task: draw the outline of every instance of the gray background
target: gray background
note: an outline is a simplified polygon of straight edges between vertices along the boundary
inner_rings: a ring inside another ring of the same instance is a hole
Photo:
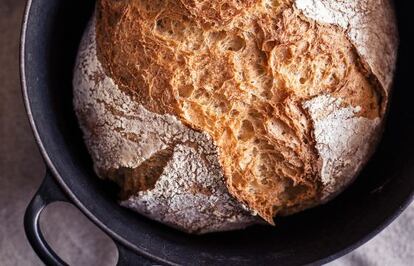
[[[20,89],[18,59],[20,26],[25,0],[0,0],[0,126],[1,133],[0,156],[0,265],[43,265],[27,243],[24,233],[22,223],[25,208],[41,181],[45,171],[44,164],[34,141],[24,110]],[[41,224],[46,238],[60,255],[71,265],[115,265],[117,254],[114,244],[76,209],[66,203],[55,203],[47,208],[41,218]],[[385,230],[372,240],[355,251],[337,260],[329,265],[414,265],[414,204]]]

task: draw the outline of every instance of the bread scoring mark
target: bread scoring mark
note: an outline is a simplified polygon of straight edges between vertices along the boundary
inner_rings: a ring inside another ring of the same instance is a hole
[[[228,17],[217,11],[218,1],[166,1],[154,12],[142,7],[146,1],[123,2],[115,4],[111,1],[102,0],[100,4],[97,29],[98,55],[106,73],[113,78],[118,86],[146,108],[156,113],[176,115],[184,123],[211,136],[219,148],[219,159],[224,171],[227,185],[231,194],[257,212],[270,223],[277,212],[309,205],[319,201],[324,188],[320,180],[319,156],[312,121],[308,109],[302,107],[302,103],[320,95],[329,94],[336,98],[341,98],[341,107],[361,107],[354,115],[374,119],[379,116],[380,97],[367,69],[360,63],[360,58],[344,32],[337,27],[320,24],[302,15],[300,11],[292,6],[293,1],[237,1]]]
[[[84,136],[85,143],[92,157],[96,171],[101,177],[110,179],[118,183],[123,190],[122,205],[129,207],[151,218],[188,232],[201,233],[242,228],[260,221],[255,217],[251,216],[226,190],[222,171],[218,161],[217,149],[212,140],[207,134],[196,131],[182,124],[176,117],[167,114],[163,115],[150,112],[117,87],[113,80],[106,75],[96,55],[95,18],[83,36],[76,63],[73,83],[74,89],[74,105]]]
[[[326,0],[295,0],[295,6],[300,10],[308,17],[322,23],[326,23],[339,26],[346,30],[347,36],[355,46],[358,52],[366,61],[380,82],[387,96],[390,91],[397,55],[398,39],[398,32],[396,26],[394,11],[390,0],[381,1],[375,0],[360,0],[348,1]]]
[[[117,180],[117,182],[121,187],[121,193],[120,197],[125,200],[141,191],[146,191],[154,189],[155,185],[162,173],[167,164],[171,159],[173,155],[173,147],[168,147],[168,148],[158,151],[135,168],[130,168],[122,167],[115,169],[111,169],[104,171],[104,175],[108,178],[113,180]],[[141,139],[137,139],[134,141],[139,142]]]

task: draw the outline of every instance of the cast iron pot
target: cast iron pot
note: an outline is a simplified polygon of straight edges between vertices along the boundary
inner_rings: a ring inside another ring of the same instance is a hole
[[[283,265],[322,264],[344,255],[370,239],[397,217],[412,200],[414,192],[414,122],[412,65],[414,61],[410,61],[414,45],[409,35],[414,35],[411,26],[411,10],[408,6],[410,1],[395,1],[399,25],[400,41],[398,65],[395,78],[393,95],[384,136],[375,154],[354,183],[343,193],[328,204],[286,218],[277,218],[277,226],[255,226],[245,230],[197,236],[185,234],[145,218],[117,205],[113,185],[102,181],[94,174],[91,161],[82,140],[82,136],[72,109],[72,71],[80,39],[93,10],[94,2],[83,0],[33,0],[29,0],[24,19],[21,41],[21,74],[24,99],[33,131],[48,168],[45,179],[27,209],[24,223],[28,239],[36,252],[46,264],[64,264],[46,243],[39,230],[38,219],[43,208],[49,203],[60,200],[71,202],[116,242],[119,252],[119,264],[128,265],[135,264],[260,265]]]

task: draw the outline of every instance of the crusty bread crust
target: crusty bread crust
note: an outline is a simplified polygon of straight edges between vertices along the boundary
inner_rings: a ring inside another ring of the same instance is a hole
[[[392,73],[395,43],[389,42],[385,45],[391,56],[387,60],[392,66],[380,73],[378,57],[378,47],[368,46],[365,39],[358,37],[367,27],[358,28],[358,23],[351,24],[352,35],[337,25],[316,22],[311,15],[309,4],[300,10],[300,1],[280,0],[215,1],[193,0],[152,1],[148,0],[120,1],[101,0],[98,4],[97,29],[97,53],[105,74],[113,79],[120,89],[136,102],[151,112],[172,115],[191,128],[207,133],[218,147],[220,165],[224,172],[225,184],[232,195],[271,224],[276,213],[287,213],[317,204],[344,187],[367,160],[385,110]],[[363,54],[361,43],[374,50]],[[366,19],[361,25],[376,23],[377,19]],[[390,14],[385,20],[394,23]],[[369,11],[362,16],[371,16]],[[119,175],[116,169],[112,176]],[[362,9],[355,9],[359,15]]]
[[[120,1],[99,0],[96,13],[81,42],[74,75],[74,107],[97,173],[100,177],[111,179],[121,187],[121,204],[153,219],[190,233],[201,233],[239,229],[261,221],[256,214],[272,224],[275,214],[288,215],[325,202],[335,196],[349,184],[367,161],[378,140],[387,106],[396,59],[397,35],[393,11],[389,1],[363,0],[344,1],[324,0],[133,0]]]

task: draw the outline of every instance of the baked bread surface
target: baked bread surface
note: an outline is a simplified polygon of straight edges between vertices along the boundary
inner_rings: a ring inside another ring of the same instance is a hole
[[[75,107],[97,172],[101,177],[112,179],[122,187],[122,204],[152,218],[184,230],[199,233],[240,228],[261,221],[250,214],[257,214],[271,224],[276,214],[289,214],[327,201],[343,189],[355,176],[367,160],[376,143],[386,109],[394,65],[397,41],[392,9],[387,1],[362,0],[352,1],[307,0],[286,1],[212,1],[192,0],[148,1],[140,0],[122,1],[100,0],[97,5],[96,17],[86,35],[75,69]]]

